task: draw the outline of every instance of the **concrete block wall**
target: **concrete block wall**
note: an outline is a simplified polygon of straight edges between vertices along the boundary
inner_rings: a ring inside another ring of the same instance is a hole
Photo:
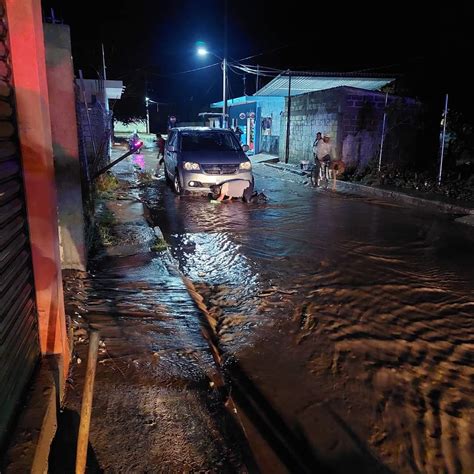
[[[349,87],[339,87],[292,97],[291,102],[290,137],[289,162],[298,164],[301,160],[313,160],[312,146],[316,132],[329,133],[335,147],[336,157],[343,160],[347,166],[360,170],[366,167],[370,160],[377,159],[380,147],[385,100],[385,94],[381,92],[371,91]],[[389,96],[383,162],[392,162],[403,159],[408,161],[415,158],[408,155],[416,138],[416,117],[421,105],[413,99]],[[287,111],[288,99],[286,98],[280,129],[279,158],[285,160]]]
[[[367,91],[360,89],[345,87],[342,102],[342,113],[343,117],[341,126],[342,148],[342,158],[347,166],[360,170],[364,169],[371,160],[378,160],[382,135],[382,128],[386,97],[384,93],[376,91]],[[413,157],[408,156],[412,141],[416,139],[416,133],[405,134],[400,127],[402,122],[411,127],[413,133],[416,127],[416,116],[421,106],[413,99],[388,95],[387,100],[387,112],[383,158],[383,162],[398,162],[411,160]],[[404,152],[402,157],[398,151],[401,146]]]
[[[339,132],[340,128],[339,126],[341,115],[341,110],[340,106],[342,94],[340,88],[330,89],[292,97],[291,102],[290,133],[290,144],[289,163],[298,163],[302,160],[313,160],[313,155],[312,146],[317,132],[327,133],[331,135],[333,143],[335,144],[337,154],[340,154]],[[285,98],[285,109],[282,115],[280,131],[280,139],[279,154],[280,160],[285,160],[287,117],[288,98]]]
[[[60,236],[61,262],[63,269],[85,270],[87,265],[86,257],[81,175],[79,158],[75,103],[74,80],[69,26],[60,24],[44,24],[44,30],[46,57],[46,67],[49,97],[49,107],[50,111],[58,205]]]

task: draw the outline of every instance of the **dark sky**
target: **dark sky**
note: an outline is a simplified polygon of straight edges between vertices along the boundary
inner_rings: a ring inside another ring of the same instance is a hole
[[[263,52],[267,53],[252,59],[251,63],[285,69],[328,71],[352,71],[369,69],[373,72],[405,73],[409,77],[413,95],[423,93],[423,89],[436,91],[468,83],[466,72],[472,60],[473,36],[467,4],[458,5],[454,1],[440,8],[433,2],[400,1],[370,3],[356,2],[332,2],[323,7],[323,2],[281,2],[239,0],[228,5],[228,57],[236,60]],[[109,79],[123,79],[127,87],[128,104],[139,109],[144,96],[145,78],[148,82],[149,98],[173,104],[178,114],[192,116],[211,102],[220,100],[222,95],[222,76],[219,66],[187,74],[170,75],[214,63],[212,58],[200,58],[195,53],[195,41],[205,41],[217,54],[222,55],[224,48],[225,2],[212,0],[167,2],[148,0],[118,1],[96,0],[43,0],[44,13],[48,15],[52,6],[56,15],[70,25],[75,67],[83,69],[86,77],[96,77],[101,68],[100,42],[104,42]],[[230,80],[231,97],[243,95],[243,77],[232,74]],[[254,93],[255,76],[247,76],[247,93]]]

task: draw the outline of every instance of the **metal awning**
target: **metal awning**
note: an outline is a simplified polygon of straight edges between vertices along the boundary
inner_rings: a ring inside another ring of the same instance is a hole
[[[368,76],[340,73],[306,73],[303,75],[295,72],[295,75],[291,75],[291,95],[293,96],[343,86],[352,87],[369,90],[379,90],[384,86],[395,80],[393,76],[389,77],[384,75]],[[286,73],[277,77],[254,94],[257,96],[274,96],[285,97],[288,95],[289,75]]]

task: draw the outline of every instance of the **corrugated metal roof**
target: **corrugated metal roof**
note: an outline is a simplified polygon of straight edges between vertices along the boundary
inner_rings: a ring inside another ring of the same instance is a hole
[[[378,90],[393,81],[395,77],[377,76],[366,77],[361,76],[340,74],[336,73],[329,75],[323,75],[319,73],[299,75],[291,75],[291,96],[299,95],[311,92],[345,86],[369,90]],[[289,76],[285,74],[277,77],[258,91],[256,92],[255,96],[276,96],[283,97],[288,96]]]

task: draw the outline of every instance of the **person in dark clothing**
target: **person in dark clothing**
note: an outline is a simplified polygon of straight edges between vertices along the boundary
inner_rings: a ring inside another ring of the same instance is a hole
[[[158,149],[158,153],[157,157],[158,161],[155,176],[158,176],[159,167],[163,164],[164,160],[164,155],[165,141],[159,132],[156,136],[156,140]]]
[[[237,138],[239,142],[240,144],[241,142],[241,138],[243,134],[243,132],[238,125],[236,125],[234,131],[234,133]]]

